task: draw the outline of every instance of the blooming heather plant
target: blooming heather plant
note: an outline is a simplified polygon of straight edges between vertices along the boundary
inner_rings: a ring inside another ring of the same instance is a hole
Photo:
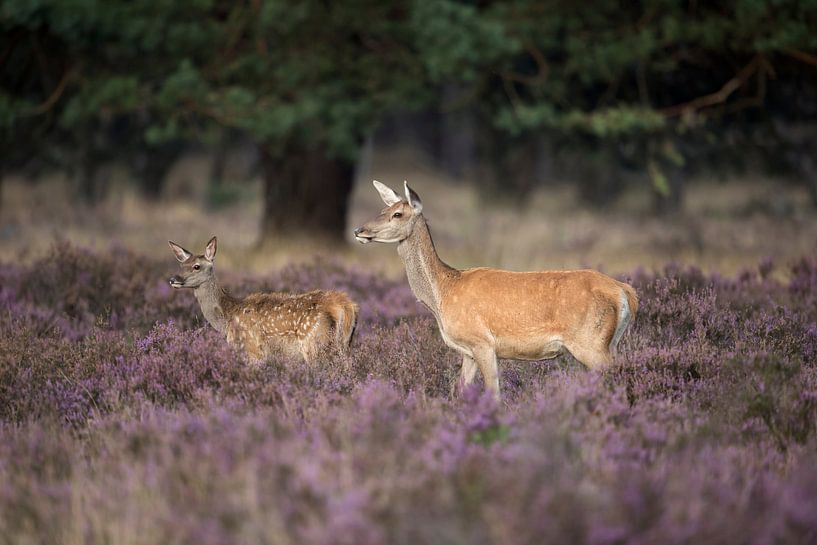
[[[432,317],[417,305],[407,285],[328,261],[285,269],[267,277],[241,279],[241,288],[303,291],[314,287],[345,290],[361,303],[361,324],[350,354],[311,364],[281,358],[253,365],[201,321],[192,295],[171,292],[163,281],[173,263],[150,261],[120,249],[98,254],[61,243],[45,259],[27,266],[0,264],[0,532],[4,543],[335,543],[339,544],[420,543],[811,543],[817,537],[817,263],[810,257],[774,274],[771,262],[731,279],[673,265],[658,273],[636,272],[629,279],[640,293],[641,314],[621,343],[618,365],[603,374],[588,373],[568,357],[550,363],[502,362],[505,401],[499,406],[479,386],[453,392],[460,359],[441,342]],[[236,278],[225,274],[225,285],[240,285]]]

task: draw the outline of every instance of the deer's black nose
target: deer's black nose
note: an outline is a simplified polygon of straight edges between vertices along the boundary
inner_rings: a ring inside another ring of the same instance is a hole
[[[362,227],[359,227],[354,230],[354,234],[357,236],[363,229]]]

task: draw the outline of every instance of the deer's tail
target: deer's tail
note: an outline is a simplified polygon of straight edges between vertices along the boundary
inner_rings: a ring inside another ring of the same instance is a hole
[[[610,343],[609,348],[612,353],[615,353],[618,343],[629,325],[635,318],[638,310],[638,300],[637,295],[633,287],[625,283],[619,283],[622,290],[621,295],[621,300],[619,304],[616,328]]]
[[[334,322],[334,343],[341,352],[346,353],[350,345],[357,323],[359,307],[346,294],[339,292],[331,292],[332,304],[329,305],[328,311]]]
[[[636,317],[638,309],[638,299],[637,294],[634,288],[630,284],[623,283],[622,287],[626,296],[628,302],[629,308],[631,315],[631,320],[634,320]]]

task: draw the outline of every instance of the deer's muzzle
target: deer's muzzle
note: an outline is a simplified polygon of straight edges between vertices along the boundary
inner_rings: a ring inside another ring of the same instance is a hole
[[[360,243],[364,244],[368,243],[372,241],[373,235],[369,234],[365,228],[366,227],[360,227],[354,230],[355,237]]]
[[[169,283],[173,288],[180,288],[184,287],[184,280],[179,276],[175,275],[171,277],[170,276]]]

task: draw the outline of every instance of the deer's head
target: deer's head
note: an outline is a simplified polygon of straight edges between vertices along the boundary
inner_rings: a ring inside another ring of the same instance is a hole
[[[171,241],[168,242],[176,258],[179,262],[181,271],[179,274],[172,276],[169,280],[170,285],[174,288],[197,288],[206,282],[214,278],[214,259],[217,248],[217,239],[215,236],[211,238],[206,247],[203,255],[195,255]]]
[[[358,228],[354,232],[356,239],[363,244],[370,242],[395,243],[403,241],[411,235],[417,220],[422,215],[422,203],[418,195],[404,181],[405,199],[389,187],[375,180],[373,184],[386,205],[379,215]]]

